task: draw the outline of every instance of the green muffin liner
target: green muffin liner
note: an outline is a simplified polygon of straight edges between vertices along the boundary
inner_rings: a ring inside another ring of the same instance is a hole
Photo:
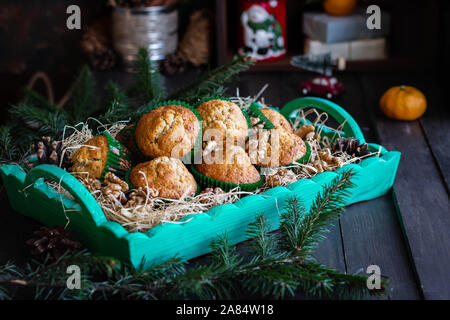
[[[131,168],[126,172],[124,180],[128,185],[130,190],[136,189],[135,188],[132,184],[129,179],[130,172],[131,172],[133,168]],[[196,196],[201,192],[201,188],[199,183],[196,180],[197,184],[197,188],[195,193],[193,196],[186,198],[188,199]]]
[[[260,187],[264,181],[264,177],[260,174],[260,179],[258,182],[249,184],[235,184],[222,181],[214,179],[203,174],[196,170],[194,165],[191,165],[191,170],[196,181],[205,187],[209,187],[214,188],[218,187],[227,192],[237,187],[238,187],[243,191],[253,191]]]
[[[135,189],[131,182],[130,182],[129,178],[130,172],[131,172],[133,168],[130,168],[130,169],[126,171],[124,179],[127,184],[128,184],[129,188],[129,190],[131,190]]]
[[[308,143],[306,141],[304,142],[306,147],[306,152],[304,156],[295,162],[302,164],[306,164],[308,162],[311,155],[311,149]]]
[[[107,138],[108,148],[108,154],[106,164],[101,177],[102,181],[107,172],[111,172],[121,178],[124,178],[128,169],[132,166],[132,156],[129,152],[120,142],[116,140],[106,131],[97,134],[99,135],[103,135]]]
[[[250,117],[251,116],[261,119],[260,120],[257,124],[257,125],[263,123],[264,125],[264,129],[275,129],[275,125],[267,118],[261,110],[262,106],[255,102],[252,102],[249,107],[247,113]]]
[[[199,114],[195,108],[185,102],[178,100],[165,100],[167,101],[162,101],[149,107],[145,110],[144,114],[149,112],[159,107],[170,105],[178,105],[186,108],[192,111],[197,118],[199,122],[199,132],[196,139],[193,147],[190,152],[190,156],[191,160],[194,158],[195,151],[201,149],[202,141],[202,135],[203,131],[201,118]],[[136,130],[138,120],[134,126],[132,142],[134,147],[135,147],[139,154],[144,160],[150,158],[146,156],[140,151],[135,138],[135,128]]]

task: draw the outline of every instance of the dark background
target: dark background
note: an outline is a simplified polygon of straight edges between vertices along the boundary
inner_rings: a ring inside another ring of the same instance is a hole
[[[86,61],[80,50],[80,39],[87,27],[98,18],[109,14],[109,9],[103,0],[94,1],[90,0],[1,0],[0,7],[0,96],[1,114],[5,116],[5,109],[11,103],[16,103],[20,97],[20,88],[25,86],[32,74],[38,71],[45,71],[50,77],[55,87],[56,100],[64,94],[78,69]],[[443,0],[422,1],[418,0],[399,0],[395,1],[361,1],[362,5],[377,4],[384,10],[389,11],[392,17],[392,30],[389,39],[390,59],[376,64],[352,64],[352,70],[361,71],[382,71],[403,70],[416,73],[432,73],[445,80],[445,70],[449,70],[450,42],[450,2]],[[181,6],[180,19],[180,33],[182,33],[189,15],[184,13],[195,7],[209,7],[216,12],[218,22],[216,26],[215,53],[212,64],[216,64],[222,54],[229,55],[235,52],[236,45],[237,21],[236,0],[185,0]],[[321,9],[320,3],[305,4],[309,1],[295,0],[288,0],[288,48],[290,53],[302,53],[301,10]],[[72,4],[80,5],[82,14],[82,30],[67,30],[66,25],[66,7]],[[225,29],[225,39],[219,38]]]

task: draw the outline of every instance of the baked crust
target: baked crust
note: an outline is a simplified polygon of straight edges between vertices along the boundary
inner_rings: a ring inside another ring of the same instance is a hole
[[[89,140],[80,148],[73,154],[72,159],[73,164],[72,169],[73,172],[85,172],[89,173],[89,177],[94,178],[100,179],[105,168],[108,157],[109,150],[107,137],[104,135],[99,135],[94,137]]]
[[[206,176],[221,181],[236,184],[246,184],[255,183],[260,180],[260,176],[256,168],[251,163],[250,159],[242,147],[231,145],[224,149],[219,149],[213,152],[212,153],[212,158],[204,159],[203,163],[195,165],[196,170]],[[222,157],[215,157],[216,153],[219,153],[222,152]]]
[[[280,113],[272,109],[268,108],[261,108],[260,111],[274,124],[276,128],[280,128],[280,127],[291,133],[293,133],[293,131],[292,127],[287,119]]]
[[[137,124],[135,132],[135,137],[136,143],[140,151],[146,156],[152,158],[163,156],[180,158],[192,150],[195,144],[196,139],[200,130],[200,124],[195,114],[187,108],[177,105],[165,105],[152,110],[141,117]]]
[[[274,167],[282,165],[287,165],[302,158],[306,152],[306,147],[304,141],[298,136],[281,128],[268,130],[262,130],[250,139],[247,146],[250,158],[252,163],[260,167]]]
[[[233,139],[231,143],[244,143],[245,139],[248,135],[248,124],[246,119],[240,108],[235,103],[224,100],[217,99],[213,99],[202,103],[196,108],[201,117],[203,127],[204,139],[208,134],[208,130],[213,129],[220,135],[217,140]],[[209,138],[205,139],[209,141]]]
[[[179,159],[163,156],[154,159],[150,161],[139,164],[132,169],[129,175],[129,180],[135,188],[143,188],[145,191],[148,188],[158,191],[158,197],[172,199],[179,199],[184,195],[185,197],[192,196],[196,193],[197,188],[197,184],[193,176]]]

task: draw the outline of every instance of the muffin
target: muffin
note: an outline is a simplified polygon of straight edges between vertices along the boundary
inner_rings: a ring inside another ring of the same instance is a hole
[[[162,156],[147,162],[141,163],[134,167],[130,172],[128,176],[129,183],[136,189],[141,188],[144,190],[151,189],[157,192],[158,197],[169,199],[180,199],[184,196],[185,197],[193,196],[197,190],[197,184],[193,176],[179,159]]]
[[[72,172],[77,172],[88,173],[90,178],[102,179],[107,172],[111,172],[122,178],[125,176],[126,171],[131,168],[131,155],[127,149],[115,139],[111,137],[109,133],[104,132],[87,141],[86,143],[73,154],[72,159],[73,164],[72,168]]]
[[[274,167],[282,165],[287,165],[300,159],[306,154],[306,147],[304,141],[298,136],[280,127],[279,129],[266,130],[260,131],[253,135],[248,142],[247,147],[250,159],[252,163],[260,167]]]
[[[197,173],[199,180],[210,187],[219,187],[225,190],[229,190],[238,185],[249,185],[250,189],[256,189],[259,185],[250,186],[250,184],[256,184],[261,181],[261,177],[255,167],[251,164],[250,159],[243,148],[232,145],[228,145],[227,148],[219,148],[212,152],[210,156],[203,156],[203,163],[194,165],[194,174]]]
[[[291,133],[293,133],[293,131],[292,127],[287,119],[280,113],[272,109],[268,108],[261,108],[260,110],[275,126],[275,128],[280,128],[280,127]]]
[[[138,122],[136,126],[134,136],[136,144],[142,154],[150,158],[154,158],[162,156],[180,158],[189,153],[194,147],[197,138],[200,132],[200,123],[194,112],[188,108],[180,105],[172,104],[158,107],[143,115]]]
[[[203,137],[207,140],[221,140],[230,139],[229,141],[233,143],[243,144],[248,134],[248,122],[241,110],[235,103],[229,101],[218,99],[213,99],[202,103],[196,108],[201,117],[204,132]],[[210,139],[209,135],[213,135],[215,139]],[[216,131],[212,131],[213,128]]]

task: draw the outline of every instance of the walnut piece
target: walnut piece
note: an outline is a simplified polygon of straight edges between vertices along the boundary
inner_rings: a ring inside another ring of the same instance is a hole
[[[266,184],[271,187],[281,186],[285,186],[297,181],[296,175],[290,170],[289,170],[285,168],[278,168],[275,172],[266,176]]]
[[[301,138],[303,139],[307,138],[307,135],[313,132],[314,132],[315,129],[313,125],[305,125],[301,127],[294,133],[297,135]],[[311,136],[310,134],[308,137]],[[311,135],[314,136],[314,134]]]
[[[122,203],[125,203],[127,200],[125,193],[129,190],[129,186],[126,182],[122,180],[111,172],[107,172],[104,178],[104,185],[101,189],[103,195],[107,197],[116,199]]]

